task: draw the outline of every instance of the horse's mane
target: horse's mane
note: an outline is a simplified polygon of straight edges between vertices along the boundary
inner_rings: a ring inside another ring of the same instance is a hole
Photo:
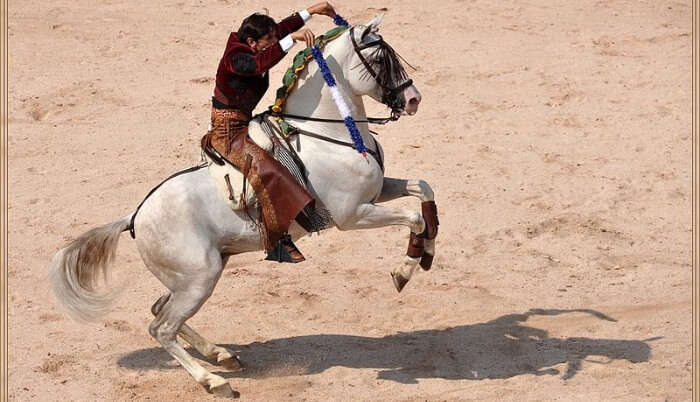
[[[405,70],[403,63],[416,70],[387,43],[379,35],[379,44],[367,59],[370,64],[374,67],[377,74],[377,79],[380,84],[386,87],[397,87],[402,84],[408,79],[408,75]],[[361,79],[371,78],[370,72],[366,68],[361,75]],[[362,66],[361,62],[358,66]]]
[[[313,59],[311,48],[307,47],[298,52],[294,58],[292,64],[285,73],[282,80],[282,86],[277,89],[275,102],[270,108],[277,113],[282,112],[283,106],[287,98],[294,88],[299,75],[307,66],[309,61]],[[337,38],[349,27],[341,26],[332,29],[324,34],[319,36],[315,39],[315,43],[319,48],[323,49],[327,43]]]

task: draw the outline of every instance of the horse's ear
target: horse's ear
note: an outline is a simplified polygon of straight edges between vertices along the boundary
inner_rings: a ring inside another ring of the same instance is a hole
[[[373,30],[371,31],[376,31],[384,16],[384,13],[377,15],[374,19],[369,22],[366,26],[371,28]]]
[[[372,31],[372,26],[368,26],[362,26],[362,31],[359,32],[359,36],[356,36],[356,39],[359,43],[363,43],[362,42],[367,35]],[[356,32],[355,35],[358,35],[358,32]]]
[[[377,32],[378,30],[378,26],[381,22],[383,18],[384,14],[382,13],[376,17],[364,26],[358,39],[359,39],[360,43],[365,37],[365,36],[371,32]]]

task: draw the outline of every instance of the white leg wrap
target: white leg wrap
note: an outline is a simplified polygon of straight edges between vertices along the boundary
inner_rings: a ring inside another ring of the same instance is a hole
[[[418,265],[420,261],[420,258],[415,258],[404,256],[403,263],[397,267],[394,271],[395,274],[400,274],[405,280],[410,280],[412,276],[415,272]]]

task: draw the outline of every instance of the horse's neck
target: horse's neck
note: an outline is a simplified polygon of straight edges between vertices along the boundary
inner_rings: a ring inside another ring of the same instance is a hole
[[[295,88],[285,102],[284,113],[327,119],[343,119],[333,99],[329,88],[325,81],[317,63],[312,59],[298,79]],[[324,52],[324,57],[334,77],[338,87],[355,120],[366,120],[366,111],[361,97],[353,95],[348,83],[343,74],[341,63],[348,58],[345,50],[341,43],[330,42]],[[289,119],[294,120],[295,125],[346,141],[350,138],[344,124],[319,122]],[[358,128],[364,137],[368,130],[367,123],[358,123]],[[338,38],[338,42],[345,38]]]

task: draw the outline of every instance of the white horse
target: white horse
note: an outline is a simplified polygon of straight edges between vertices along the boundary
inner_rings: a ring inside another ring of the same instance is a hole
[[[204,168],[168,179],[146,199],[130,225],[133,214],[113,223],[90,230],[57,252],[51,264],[51,279],[55,295],[73,318],[93,320],[105,313],[116,292],[100,290],[99,281],[114,256],[120,233],[133,228],[138,249],[146,267],[167,287],[167,293],[156,301],[152,308],[155,319],[148,328],[150,333],[207,391],[230,395],[233,391],[226,380],[209,372],[193,359],[177,341],[179,335],[207,358],[211,358],[231,369],[242,369],[238,358],[225,349],[206,340],[185,323],[198,311],[211,294],[229,257],[241,253],[261,250],[259,233],[250,223],[250,218],[245,211],[234,211],[220,198],[212,178]],[[408,253],[404,263],[391,273],[397,290],[401,291],[419,265],[429,268],[434,251],[437,220],[431,187],[424,180],[407,180],[384,177],[378,160],[368,154],[366,159],[354,149],[309,136],[300,136],[298,153],[307,170],[310,191],[318,203],[330,211],[333,225],[342,231],[402,225],[410,229],[414,251],[423,247],[425,253]],[[325,58],[356,120],[367,120],[362,99],[365,95],[387,104],[387,86],[363,74],[364,59],[373,65],[372,49],[384,44],[377,33],[380,15],[365,26],[360,25],[328,43],[324,51]],[[285,113],[318,118],[338,119],[340,115],[316,63],[310,63],[286,102]],[[349,134],[343,124],[296,119],[288,119],[296,127],[334,140],[348,142]],[[375,204],[404,196],[416,196],[426,205],[432,204],[435,225],[424,233],[428,219],[415,210],[389,208]],[[395,93],[404,114],[415,114],[420,100],[420,92],[410,83]],[[381,150],[370,134],[366,123],[358,123],[365,145],[380,156]],[[294,222],[289,232],[295,240],[307,233]],[[256,210],[249,213],[256,219]]]

